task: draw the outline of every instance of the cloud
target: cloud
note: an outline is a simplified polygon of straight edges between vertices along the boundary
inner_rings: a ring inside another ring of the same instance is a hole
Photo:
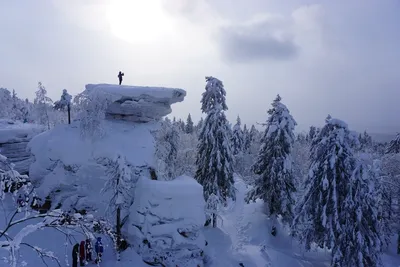
[[[217,41],[222,58],[230,62],[249,63],[268,60],[281,61],[288,61],[297,58],[301,52],[302,54],[304,47],[307,51],[310,47],[315,50],[316,45],[322,45],[323,21],[323,10],[321,6],[317,5],[299,7],[286,16],[279,14],[261,13],[263,14],[255,14],[248,20],[240,23],[234,22],[219,28]]]
[[[294,42],[294,38],[287,32],[281,30],[280,26],[268,19],[264,19],[256,22],[244,25],[221,27],[219,34],[219,47],[223,58],[229,61],[242,63],[245,62],[253,62],[267,59],[270,60],[287,60],[295,57],[298,53],[299,47]]]

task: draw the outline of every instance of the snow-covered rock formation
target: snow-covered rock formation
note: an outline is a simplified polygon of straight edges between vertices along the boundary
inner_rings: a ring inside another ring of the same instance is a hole
[[[175,103],[183,101],[186,94],[184,90],[175,88],[151,87],[128,86],[124,85],[119,86],[107,84],[87,84],[85,93],[91,94],[94,93],[100,93],[110,100],[111,103],[106,111],[106,117],[111,118],[137,122],[147,122],[160,119],[162,117],[171,113],[171,105]]]
[[[59,125],[52,129],[35,137],[29,144],[32,153],[35,157],[35,161],[30,168],[30,178],[37,184],[37,192],[41,198],[50,197],[53,207],[61,206],[65,209],[73,208],[80,209],[103,209],[108,203],[107,195],[99,200],[99,193],[107,179],[106,172],[108,161],[114,159],[117,154],[123,155],[129,164],[144,175],[148,177],[148,168],[154,166],[154,138],[152,132],[158,129],[159,125],[157,120],[171,111],[170,105],[179,101],[183,101],[186,92],[181,89],[123,86],[102,84],[96,85],[88,84],[83,94],[90,97],[96,96],[95,105],[100,101],[108,102],[104,112],[109,115],[101,121],[101,138],[94,136],[83,138],[81,128],[82,124],[77,120],[70,125]]]
[[[170,181],[157,181],[146,179],[140,179],[137,184],[135,194],[135,200],[130,210],[129,224],[128,229],[128,235],[131,240],[140,251],[145,261],[151,265],[157,263],[161,263],[165,266],[177,266],[182,267],[199,266],[203,266],[204,254],[204,250],[206,243],[201,230],[205,220],[203,190],[201,185],[197,183],[194,179],[186,176],[182,176]]]
[[[144,207],[146,192],[142,192],[148,183],[154,182],[158,184],[153,191],[149,190],[148,195],[160,195],[170,207],[164,209],[169,210],[175,214],[160,214],[161,223],[167,228],[151,226],[149,241],[163,253],[175,252],[179,247],[186,253],[195,256],[203,251],[201,247],[197,242],[204,243],[198,231],[198,227],[204,223],[204,218],[189,216],[186,211],[190,209],[186,206],[185,198],[194,198],[199,201],[198,207],[190,207],[203,217],[202,188],[194,182],[188,187],[179,187],[174,183],[166,184],[160,181],[150,181],[151,171],[155,164],[155,148],[154,133],[160,126],[159,119],[171,112],[171,105],[184,99],[186,92],[180,89],[102,85],[87,85],[85,91],[81,94],[83,116],[69,125],[60,125],[33,138],[28,145],[35,159],[34,163],[30,167],[30,177],[36,187],[36,192],[40,198],[50,200],[52,208],[56,208],[95,211],[98,217],[108,217],[113,223],[115,217],[105,212],[110,202],[112,192],[100,193],[108,179],[107,172],[112,167],[112,161],[118,155],[122,155],[131,169],[135,179],[139,179],[142,190],[136,190],[138,196],[133,204],[135,208]],[[181,195],[178,201],[171,201],[166,193],[162,194],[161,187],[166,191],[173,191],[192,192],[192,194],[186,194],[184,199]],[[101,127],[101,136],[97,136],[95,130],[88,136],[81,131],[87,127]],[[129,233],[134,229],[125,222],[123,230],[129,236],[138,236],[137,232]],[[160,236],[164,236],[171,243],[159,247]],[[184,233],[178,234],[177,230],[186,232],[189,237],[183,237]],[[187,255],[178,255],[177,258],[186,258]],[[102,111],[104,116],[97,116]]]
[[[36,124],[24,123],[16,121],[2,119],[0,122],[0,153],[8,158],[11,162],[15,164],[14,168],[21,174],[27,174],[29,170],[29,166],[33,161],[31,154],[27,149],[27,145],[30,140],[35,136],[40,133],[44,131],[44,127]]]

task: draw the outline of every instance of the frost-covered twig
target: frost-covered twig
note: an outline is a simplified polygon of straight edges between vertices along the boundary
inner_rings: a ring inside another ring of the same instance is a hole
[[[61,264],[57,257],[55,256],[53,252],[49,251],[45,251],[42,249],[38,247],[36,247],[24,242],[22,242],[21,245],[24,245],[31,248],[38,253],[39,256],[42,260],[45,265],[48,266],[48,265],[44,259],[44,258],[48,258],[54,261],[61,267]]]

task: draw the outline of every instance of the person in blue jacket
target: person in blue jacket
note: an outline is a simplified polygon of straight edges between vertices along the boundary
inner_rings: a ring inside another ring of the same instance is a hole
[[[95,262],[96,263],[101,262],[102,255],[103,253],[103,249],[102,238],[100,237],[98,237],[96,242],[95,245],[95,251],[97,255]]]

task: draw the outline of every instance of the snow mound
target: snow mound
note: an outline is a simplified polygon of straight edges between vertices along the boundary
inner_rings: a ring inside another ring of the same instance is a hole
[[[87,84],[84,93],[87,94],[100,94],[106,97],[111,102],[106,111],[106,117],[115,119],[139,122],[146,122],[159,119],[171,113],[171,105],[175,103],[183,101],[187,93],[183,89],[158,87],[146,87],[104,84]]]
[[[28,145],[36,160],[30,167],[30,178],[35,184],[37,192],[42,199],[50,196],[53,206],[62,205],[62,209],[67,210],[71,208],[104,210],[108,203],[107,195],[101,196],[100,192],[108,178],[105,173],[108,161],[114,159],[117,154],[124,155],[130,165],[146,172],[154,163],[154,138],[152,132],[159,127],[158,123],[137,124],[123,121],[110,121],[103,121],[104,137],[100,139],[85,139],[81,137],[79,122],[75,122],[70,125],[60,125],[33,138]]]
[[[25,123],[20,122],[16,121],[0,119],[0,153],[8,158],[11,162],[15,164],[14,168],[21,174],[28,174],[29,166],[32,162],[31,154],[27,150],[27,145],[30,140],[35,136],[45,130],[43,126],[35,124]]]
[[[144,261],[150,263],[161,262],[166,266],[203,266],[205,240],[201,230],[205,220],[203,190],[201,185],[197,183],[194,179],[186,176],[181,176],[174,180],[170,181],[160,181],[141,178],[136,185],[135,200],[130,210],[128,233],[130,241],[136,244]]]

